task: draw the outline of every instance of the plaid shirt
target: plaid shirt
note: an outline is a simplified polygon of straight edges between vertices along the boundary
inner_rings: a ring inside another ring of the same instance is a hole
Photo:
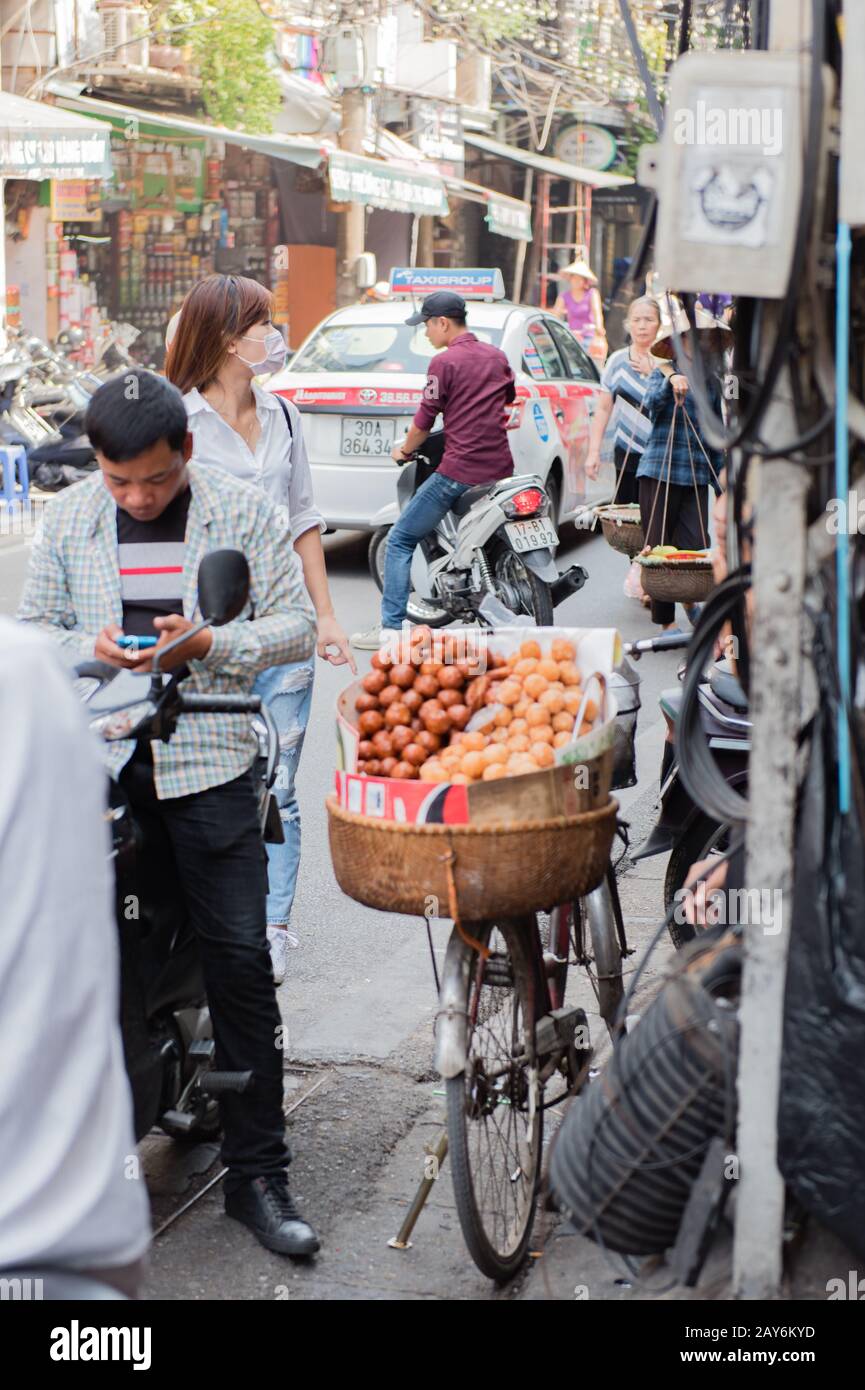
[[[674,396],[669,380],[657,367],[650,377],[643,403],[643,412],[653,420],[653,430],[637,467],[637,477],[655,478],[671,485],[692,488],[696,482],[698,487],[710,483],[716,492],[721,492],[715,476],[720,475],[724,462],[722,454],[694,437],[699,428],[696,402],[690,390],[686,394],[683,408],[676,410]],[[720,413],[720,390],[714,378],[710,377],[707,382],[708,393],[716,413]],[[670,453],[670,434],[675,413],[675,428]],[[704,447],[709,457],[715,477],[711,472],[703,451]],[[685,420],[686,411],[694,428]]]
[[[187,465],[192,494],[186,527],[183,614],[192,621],[197,611],[197,568],[208,551],[232,547],[245,553],[250,569],[250,602],[237,620],[212,630],[212,645],[205,659],[190,661],[184,691],[249,695],[256,674],[272,666],[309,658],[315,649],[315,614],[304,586],[289,529],[272,502],[258,489],[208,465]],[[65,648],[74,664],[93,658],[97,634],[110,623],[123,624],[115,504],[99,472],[61,493],[46,511],[42,533],[34,548],[17,618],[47,631]],[[159,799],[183,796],[231,781],[249,768],[258,746],[247,716],[207,714],[181,715],[170,742],[152,742],[155,786]],[[133,739],[104,744],[109,772],[116,777],[134,751]]]

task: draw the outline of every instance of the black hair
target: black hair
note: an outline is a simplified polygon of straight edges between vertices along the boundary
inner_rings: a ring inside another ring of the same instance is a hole
[[[187,412],[180,392],[168,380],[142,368],[126,370],[110,379],[95,392],[87,407],[84,426],[92,447],[113,463],[132,461],[164,438],[173,450],[181,450],[188,430]]]

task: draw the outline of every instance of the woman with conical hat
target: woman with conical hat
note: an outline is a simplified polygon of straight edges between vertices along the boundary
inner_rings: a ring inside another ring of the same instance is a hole
[[[557,277],[569,281],[569,288],[557,298],[553,307],[553,313],[562,318],[592,357],[601,362],[605,360],[607,353],[607,343],[602,304],[597,285],[597,279],[585,259],[578,258],[562,269]]]

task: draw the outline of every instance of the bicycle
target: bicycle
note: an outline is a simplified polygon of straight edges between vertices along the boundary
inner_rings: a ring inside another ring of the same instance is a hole
[[[466,1032],[463,1069],[450,1076],[451,1060],[437,1047],[437,1068],[446,1077],[447,1149],[451,1157],[454,1195],[462,1232],[471,1256],[481,1272],[501,1284],[512,1278],[524,1262],[531,1238],[541,1175],[544,1112],[578,1090],[587,1076],[592,1050],[585,1010],[565,1004],[568,970],[572,964],[586,969],[611,1039],[624,1024],[619,1011],[624,993],[622,965],[629,952],[612,859],[599,886],[580,900],[519,918],[455,924],[447,950],[440,996],[439,1017],[465,1016]],[[687,639],[667,634],[626,645],[625,652],[633,656],[687,645]],[[546,1087],[557,1075],[563,1086],[548,1099]],[[617,829],[627,849],[627,837],[621,824]]]
[[[623,992],[622,963],[629,952],[612,863],[601,885],[586,897],[543,913],[494,921],[456,924],[447,949],[440,1012],[456,1009],[465,1016],[467,1029],[464,1069],[446,1078],[447,1132],[455,1200],[463,1235],[473,1260],[482,1273],[500,1283],[512,1278],[524,1261],[531,1238],[541,1174],[544,1112],[575,1092],[585,1078],[592,1053],[587,1015],[582,1007],[564,1005],[569,965],[586,968],[611,1037],[615,1036]],[[557,1078],[560,1083],[551,1099],[546,1088]]]

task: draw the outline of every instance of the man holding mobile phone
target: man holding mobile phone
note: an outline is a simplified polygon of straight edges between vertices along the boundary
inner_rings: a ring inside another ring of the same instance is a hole
[[[166,655],[160,667],[186,676],[185,690],[200,695],[251,695],[254,679],[262,669],[312,656],[316,635],[315,614],[303,584],[287,523],[264,492],[218,468],[191,463],[192,439],[182,396],[167,380],[141,369],[110,379],[90,398],[85,421],[100,472],[59,495],[46,514],[41,541],[35,546],[18,616],[51,634],[77,663],[93,658],[138,672],[152,668],[154,653],[194,626],[198,606],[197,575],[202,556],[219,549],[241,550],[250,566],[249,604],[234,622],[200,631]],[[258,748],[248,717],[212,711],[180,719],[169,742],[127,739],[106,745],[109,768],[131,803],[141,835],[139,881],[154,897],[178,890],[197,938],[214,1030],[217,1071],[253,1073],[248,1092],[222,1096],[226,1211],[249,1228],[267,1248],[286,1255],[309,1255],[318,1249],[317,1235],[296,1209],[287,1184],[281,1025],[266,934],[267,863],[251,766]],[[156,647],[137,651],[121,647],[118,638],[157,636]]]

